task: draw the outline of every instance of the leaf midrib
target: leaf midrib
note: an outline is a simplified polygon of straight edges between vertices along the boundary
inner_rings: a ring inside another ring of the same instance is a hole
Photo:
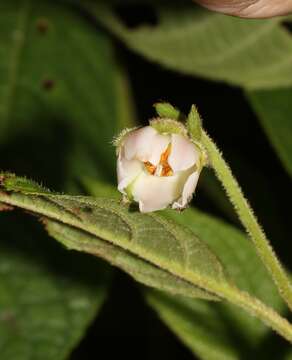
[[[112,241],[110,234],[105,231],[99,236],[91,229],[91,226],[87,228],[81,224],[79,226],[69,219],[64,220],[56,215],[54,212],[46,209],[40,209],[32,204],[27,204],[23,205],[21,202],[14,199],[6,193],[0,193],[0,203],[2,202],[14,206],[31,211],[36,214],[44,216],[50,219],[74,228],[80,231],[81,230],[95,237],[100,238],[100,236],[104,236],[103,240],[128,252],[132,255],[136,256],[148,262],[162,270],[167,272],[174,276],[216,296],[220,296],[217,291],[213,292],[212,287],[214,280],[207,276],[198,273],[188,269],[182,269],[182,267],[177,264],[172,263],[170,268],[162,259],[152,253],[144,252],[145,257],[135,251],[123,243],[119,242],[118,244]],[[47,195],[35,194],[37,197],[46,199],[46,197],[53,199],[55,195]],[[120,213],[116,213],[111,209],[105,209],[112,212],[128,224]],[[81,196],[78,200],[88,205],[88,204]],[[69,197],[65,196],[59,196],[65,199]],[[225,286],[229,283],[226,278]],[[55,202],[56,207],[60,205]],[[21,192],[20,195],[24,195]],[[132,232],[131,225],[130,228]]]

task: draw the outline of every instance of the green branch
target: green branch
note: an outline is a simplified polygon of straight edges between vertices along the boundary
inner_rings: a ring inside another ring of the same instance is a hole
[[[292,287],[288,277],[283,267],[277,257],[257,219],[247,200],[246,200],[240,187],[237,181],[234,177],[230,168],[217,147],[210,137],[203,130],[200,141],[207,152],[210,165],[212,166],[218,178],[221,182],[242,223],[253,242],[262,261],[270,273],[278,289],[280,294],[292,311]]]
[[[228,284],[220,284],[213,281],[209,282],[205,281],[204,285],[206,290],[212,291],[216,295],[220,296],[229,302],[244,309],[246,311],[251,315],[259,319],[264,323],[275,331],[291,343],[292,343],[292,327],[291,323],[281,316],[270,307],[266,305],[258,299],[249,295],[247,292],[239,290],[238,288],[232,285]]]

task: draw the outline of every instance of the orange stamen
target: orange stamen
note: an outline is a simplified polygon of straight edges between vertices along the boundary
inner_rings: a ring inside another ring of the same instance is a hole
[[[173,175],[173,171],[168,162],[168,158],[170,154],[171,150],[171,145],[170,143],[164,153],[162,153],[160,160],[160,165],[162,165],[162,169],[161,176],[171,176]]]
[[[159,176],[171,176],[173,175],[173,171],[168,162],[168,158],[170,154],[171,150],[171,144],[169,144],[167,148],[161,155],[159,165],[161,165],[162,169],[160,174],[157,175]],[[146,162],[144,162],[145,167],[149,174],[154,175],[156,175],[155,174],[157,167],[150,162],[148,161]]]
[[[171,144],[169,144],[166,150],[161,154],[160,163],[163,166],[166,162],[168,165],[168,158],[170,154],[171,150]]]
[[[148,172],[152,175],[154,175],[156,170],[156,166],[152,164],[148,161],[146,162],[144,162],[144,164]]]
[[[161,176],[167,176],[165,177],[170,176],[174,175],[173,174],[173,171],[169,165],[168,166],[164,166],[161,173]]]

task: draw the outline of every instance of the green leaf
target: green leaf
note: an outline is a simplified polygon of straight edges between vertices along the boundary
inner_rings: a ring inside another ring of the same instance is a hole
[[[67,359],[73,349],[79,342],[92,319],[103,303],[108,290],[109,276],[109,269],[81,254],[67,252],[58,244],[53,242],[32,223],[28,222],[22,217],[11,214],[1,214],[0,222],[1,230],[0,255],[0,342],[1,360],[28,360],[32,358],[46,360],[60,360]],[[9,226],[15,222],[18,226]]]
[[[217,296],[203,290],[205,278],[211,278],[219,284],[226,283],[225,273],[220,263],[214,254],[191,232],[157,215],[144,215],[134,211],[129,211],[128,207],[120,204],[114,200],[96,199],[88,197],[57,195],[41,192],[37,186],[35,193],[25,191],[26,187],[21,189],[19,185],[19,179],[11,175],[3,174],[2,179],[3,188],[0,197],[1,202],[28,210],[41,217],[49,233],[68,247],[77,250],[91,253],[102,257],[125,270],[138,280],[146,284],[180,294],[217,300]],[[13,180],[17,186],[13,189]],[[200,288],[194,286],[194,281]],[[194,277],[199,280],[190,280]]]
[[[121,66],[117,66],[117,96],[116,100],[117,102],[117,119],[118,119],[116,128],[117,134],[126,128],[131,128],[135,127],[136,123],[136,112],[135,105],[133,100],[132,91],[131,85],[128,79],[126,70]]]
[[[109,184],[105,182],[88,177],[89,178],[83,178],[82,183],[83,186],[85,187],[86,193],[91,195],[95,197],[100,197],[121,200],[121,194],[116,188]]]
[[[65,6],[57,2],[32,0],[17,0],[12,2],[7,1],[1,2],[0,9],[1,26],[0,61],[0,138],[2,142],[15,136],[42,130],[45,134],[56,123],[65,128],[64,142],[68,142],[66,170],[68,176],[77,176],[81,173],[110,178],[114,176],[114,152],[111,145],[111,140],[121,126],[119,116],[119,99],[121,77],[113,56],[113,49],[108,37],[87,20],[85,16],[70,6]]]
[[[279,297],[276,289],[265,268],[262,264],[255,251],[252,244],[242,232],[218,219],[194,209],[188,209],[181,215],[171,211],[166,212],[167,216],[190,229],[198,235],[203,241],[207,243],[214,252],[219,255],[228,273],[236,283],[237,286],[253,294],[266,303],[278,309],[282,309],[283,303]],[[260,288],[257,284],[261,284]]]
[[[161,319],[195,355],[204,360],[229,360],[240,359],[240,349],[238,345],[233,342],[232,335],[233,328],[230,325],[231,321],[226,319],[217,306],[211,306],[206,302],[175,296],[168,295],[162,292],[149,290],[145,292],[146,298],[149,304],[158,314]]]
[[[212,170],[206,167],[205,167],[201,173],[199,186],[200,188],[212,203],[220,212],[220,213],[225,215],[231,222],[235,224],[239,224],[239,220],[234,212],[233,206],[229,201],[221,184],[217,178]]]
[[[264,356],[261,350],[267,336],[271,336],[267,330],[261,323],[228,305],[219,303],[209,303],[189,298],[171,295],[150,289],[144,291],[148,303],[158,312],[160,317],[189,348],[203,359],[231,359],[248,358],[254,355],[256,351]],[[219,255],[225,268],[238,285],[271,305],[280,312],[284,312],[285,306],[278,294],[274,285],[258,257],[256,255],[252,245],[246,236],[240,231],[211,216],[194,209],[189,209],[180,214],[173,211],[168,211],[163,214],[172,218],[184,226],[188,227],[209,245],[215,253]],[[86,186],[88,192],[96,196],[111,196],[118,197],[118,193],[114,188],[97,181],[87,181]],[[274,350],[275,357],[277,353],[277,347],[273,345],[272,336],[268,341]],[[214,198],[218,199],[218,195],[214,194]],[[220,192],[219,199],[223,200]]]
[[[200,76],[250,88],[267,88],[292,85],[291,75],[292,65],[290,60],[292,56],[292,43],[290,34],[284,28],[281,23],[281,19],[263,20],[245,20],[206,11],[189,2],[160,4],[152,1],[154,10],[158,21],[157,25],[143,25],[135,27],[127,27],[113,10],[110,4],[101,1],[90,3],[90,7],[101,23],[122,40],[132,49],[149,59],[166,67],[186,74]]]
[[[146,297],[150,304],[159,314],[162,319],[194,353],[207,360],[249,358],[259,351],[263,342],[269,334],[266,328],[255,318],[248,317],[241,311],[224,303],[208,303],[198,300],[181,297],[175,297],[156,291],[146,291]],[[195,232],[202,240],[206,242],[215,253],[219,255],[225,268],[239,287],[247,291],[279,311],[283,312],[285,307],[274,285],[246,236],[242,234],[239,230],[197,210],[189,209],[180,215],[172,211],[166,212],[167,216],[186,226]]]
[[[64,244],[69,248],[85,252],[102,257],[113,264],[125,270],[139,281],[145,284],[177,294],[208,299],[224,298],[234,304],[239,306],[260,319],[289,341],[292,341],[292,327],[289,322],[280,316],[273,310],[260,301],[234,286],[216,257],[202,241],[187,227],[181,226],[156,214],[142,214],[127,206],[121,204],[114,200],[77,196],[71,196],[43,193],[36,186],[36,192],[31,191],[32,185],[29,192],[22,191],[19,185],[19,181],[14,175],[2,173],[0,177],[0,202],[6,206],[10,206],[26,210],[39,217],[51,235]],[[15,179],[17,186],[13,190],[13,179]],[[9,191],[5,185],[9,181]]]
[[[292,143],[291,139],[292,129],[292,88],[286,89],[271,90],[259,91],[250,91],[246,93],[252,107],[257,115],[259,120],[278,155],[283,165],[290,175],[292,176]]]
[[[82,175],[92,174],[112,178],[115,160],[111,140],[116,131],[124,124],[119,115],[120,103],[116,100],[121,90],[122,76],[118,71],[109,37],[105,36],[80,12],[55,2],[30,0],[1,1],[0,8],[1,28],[0,43],[0,143],[13,150],[4,158],[1,146],[2,158],[7,167],[13,168],[14,158],[18,157],[26,172],[42,169],[45,181],[61,172],[68,183]],[[75,252],[71,253],[61,250],[59,246],[52,247],[42,232],[38,234],[35,229],[24,230],[21,224],[22,219],[7,219],[18,225],[9,229],[4,217],[1,222],[0,263],[0,311],[0,338],[1,360],[24,360],[33,357],[40,359],[65,359],[79,342],[91,321],[95,318],[105,298],[110,280],[108,267]],[[38,138],[61,138],[61,155],[64,159],[63,167],[59,166],[59,159],[54,157],[53,140],[43,144]],[[42,189],[36,184],[20,178],[15,187],[28,193]],[[27,158],[25,150],[30,147],[35,149],[32,156]],[[22,147],[18,147],[18,139],[22,139]],[[31,134],[39,141],[31,141]],[[29,247],[22,246],[28,242]],[[12,230],[19,227],[19,231]]]

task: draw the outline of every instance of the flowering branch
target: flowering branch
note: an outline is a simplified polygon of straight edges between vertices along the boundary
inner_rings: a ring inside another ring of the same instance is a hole
[[[187,206],[195,190],[200,173],[204,165],[208,162],[214,169],[233,205],[241,221],[254,243],[258,253],[263,262],[270,272],[276,285],[287,304],[292,310],[292,289],[285,271],[276,256],[246,199],[245,199],[240,187],[217,147],[203,129],[200,116],[195,106],[191,107],[186,126],[178,120],[185,120],[184,116],[169,103],[157,103],[155,107],[159,117],[150,121],[149,126],[125,131],[114,142],[117,149],[117,162],[118,188],[127,201],[139,203],[139,211],[146,213],[164,209],[168,207],[180,210]],[[229,283],[206,278],[199,273],[199,277],[192,275],[187,281],[210,293],[234,303],[260,319],[292,343],[292,325],[278,314],[257,299],[242,291]]]

